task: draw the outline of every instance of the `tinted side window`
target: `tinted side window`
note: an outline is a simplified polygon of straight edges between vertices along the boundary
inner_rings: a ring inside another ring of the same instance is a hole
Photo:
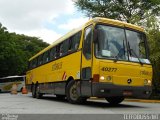
[[[50,61],[54,59],[55,59],[56,55],[56,48],[54,46],[52,49],[51,47],[50,54]]]
[[[91,47],[92,33],[92,27],[88,27],[85,31],[84,39],[83,48],[83,53],[86,58],[86,59],[90,59],[91,57]]]
[[[77,33],[69,39],[72,41],[70,41],[71,47],[70,46],[71,50],[77,50],[79,46],[81,36],[81,32],[79,32]]]
[[[63,43],[60,43],[58,47],[57,46],[57,50],[60,51],[58,53],[58,57],[63,55]]]
[[[43,63],[45,63],[49,61],[49,53],[50,52],[46,51],[43,56]]]
[[[61,45],[60,44],[56,46],[56,53],[55,58],[58,58],[60,55],[60,49]]]
[[[62,47],[62,55],[66,55],[68,53],[69,47],[69,39],[68,39],[64,41]]]
[[[43,62],[43,54],[39,56],[38,59],[38,65],[41,65]]]

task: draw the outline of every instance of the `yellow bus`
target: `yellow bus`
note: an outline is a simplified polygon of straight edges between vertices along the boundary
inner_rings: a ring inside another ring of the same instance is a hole
[[[104,98],[111,104],[118,104],[123,101],[125,97],[140,98],[148,98],[152,91],[151,87],[152,81],[152,68],[151,64],[149,60],[149,51],[145,33],[144,32],[143,28],[127,23],[116,20],[109,19],[96,17],[90,20],[85,24],[81,27],[73,30],[56,41],[51,45],[41,51],[29,59],[29,69],[26,74],[26,82],[28,87],[32,92],[32,96],[39,98],[46,94],[54,94],[60,98],[66,97],[70,103],[79,103],[85,101],[87,98],[92,97]]]

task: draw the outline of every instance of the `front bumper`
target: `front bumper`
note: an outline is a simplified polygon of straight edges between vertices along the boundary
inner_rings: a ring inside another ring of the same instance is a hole
[[[92,96],[99,97],[108,97],[121,96],[135,98],[147,98],[151,95],[152,89],[152,87],[150,86],[123,86],[111,84],[103,83],[92,83]]]

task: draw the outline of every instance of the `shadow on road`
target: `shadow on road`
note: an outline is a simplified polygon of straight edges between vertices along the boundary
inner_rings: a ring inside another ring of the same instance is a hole
[[[97,107],[102,108],[148,108],[145,106],[141,106],[143,105],[140,106],[136,105],[132,104],[134,105],[127,104],[127,101],[124,105],[123,101],[121,104],[114,106],[116,105],[112,105],[110,104],[105,100],[99,99],[101,100],[96,100],[88,99],[87,101],[81,104],[75,104],[73,105],[82,106],[93,107],[95,107],[99,108]],[[42,98],[42,100],[46,100],[51,101],[60,102],[68,104],[71,104],[65,99],[61,99],[54,96],[46,96]]]

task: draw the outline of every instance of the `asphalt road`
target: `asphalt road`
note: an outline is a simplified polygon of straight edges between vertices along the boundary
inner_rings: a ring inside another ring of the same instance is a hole
[[[32,113],[32,117],[35,116],[35,117],[40,114],[42,115],[43,114],[44,115],[37,120],[42,120],[45,115],[46,114],[50,114],[54,115],[54,118],[58,116],[54,114],[59,114],[60,118],[62,117],[62,114],[66,119],[68,115],[68,120],[72,120],[72,118],[75,120],[75,118],[69,116],[73,115],[71,116],[77,115],[77,114],[81,116],[81,118],[86,117],[83,115],[87,115],[92,116],[91,118],[87,117],[87,119],[88,120],[92,119],[97,117],[102,119],[104,118],[106,119],[105,115],[110,114],[112,115],[108,116],[109,117],[117,117],[114,115],[118,114],[122,114],[121,119],[125,120],[124,119],[124,114],[155,114],[160,113],[160,103],[149,103],[129,102],[125,101],[120,104],[121,105],[116,106],[112,106],[106,101],[102,99],[100,100],[93,99],[89,99],[86,103],[79,105],[71,104],[69,103],[65,100],[60,100],[53,96],[46,96],[42,99],[36,99],[31,97],[31,94],[23,95],[20,93],[17,95],[12,95],[8,93],[4,94],[0,94],[0,113],[1,115],[8,114],[21,114],[21,117],[26,120],[30,118],[26,117],[22,117]],[[49,117],[48,115],[46,115],[46,117]],[[53,117],[50,116],[52,119]],[[59,118],[55,119],[58,120],[58,119]],[[104,114],[102,115],[99,114]]]

